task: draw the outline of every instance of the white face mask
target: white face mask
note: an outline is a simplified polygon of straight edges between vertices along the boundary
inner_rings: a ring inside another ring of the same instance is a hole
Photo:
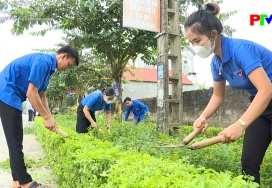
[[[104,101],[108,104],[112,103],[112,101],[107,99],[107,97],[102,98],[104,99]]]
[[[107,104],[111,104],[113,102],[109,100],[105,100],[105,101]]]
[[[206,58],[211,55],[214,51],[215,47],[215,40],[214,43],[213,47],[211,47],[211,43],[209,39],[205,44],[206,45],[200,46],[194,46],[194,50],[196,54],[197,55],[202,58]]]

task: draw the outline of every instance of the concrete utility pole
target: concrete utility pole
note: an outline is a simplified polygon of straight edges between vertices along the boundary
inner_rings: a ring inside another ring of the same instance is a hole
[[[169,129],[177,126],[182,125],[182,112],[183,108],[182,95],[182,73],[181,50],[181,45],[180,14],[180,4],[178,0],[161,0],[160,3],[161,9],[160,7],[161,14],[160,18],[161,22],[161,32],[157,36],[158,64],[158,79],[157,86],[158,90],[157,101],[157,125],[161,133],[169,134]],[[169,96],[169,82],[173,83],[172,84],[172,97]],[[172,75],[169,75],[169,67],[171,65]],[[169,114],[170,106],[172,111],[171,116]]]

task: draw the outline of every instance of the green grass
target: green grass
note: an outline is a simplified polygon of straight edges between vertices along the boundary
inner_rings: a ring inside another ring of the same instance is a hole
[[[35,134],[35,131],[34,126],[27,126],[23,128],[23,133],[26,134]]]
[[[39,169],[43,166],[42,163],[42,159],[38,159],[38,160],[28,156],[25,156],[24,158],[27,169],[31,170],[35,169]],[[10,171],[10,163],[9,159],[7,159],[1,162],[0,163],[0,167],[1,169]]]

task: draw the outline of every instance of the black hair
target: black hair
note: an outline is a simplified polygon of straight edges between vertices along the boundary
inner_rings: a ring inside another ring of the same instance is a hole
[[[57,54],[60,54],[67,53],[69,58],[70,55],[72,58],[75,58],[75,62],[78,67],[79,63],[79,55],[76,49],[69,45],[66,45],[62,47],[57,51]]]
[[[112,87],[108,87],[108,88],[102,90],[102,94],[103,93],[107,96],[115,96],[115,92],[113,88]]]
[[[216,16],[219,13],[220,9],[218,5],[214,3],[207,3],[207,4],[200,6],[198,11],[195,12],[189,15],[189,17],[185,20],[184,27],[186,29],[189,27],[191,27],[192,32],[205,35],[209,37],[211,37],[211,32],[212,30],[216,30],[219,36],[223,31],[223,26],[221,22]]]
[[[126,97],[124,100],[124,103],[126,103],[126,101],[131,101],[131,98],[130,97]]]

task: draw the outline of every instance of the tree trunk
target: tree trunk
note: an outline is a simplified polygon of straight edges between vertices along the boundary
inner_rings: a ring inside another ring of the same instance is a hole
[[[78,103],[76,103],[78,107],[79,104],[82,100],[84,95],[83,91],[81,87],[78,88],[78,94],[77,92],[78,96],[77,101],[76,102]]]
[[[116,99],[115,113],[116,113],[118,118],[118,122],[121,123],[123,118],[122,107],[122,85],[121,78],[115,78],[115,83],[118,84],[119,88],[118,86],[118,94],[119,94]]]
[[[62,95],[59,99],[59,113],[62,113],[63,111],[63,97]]]
[[[49,99],[48,102],[49,109],[51,114],[52,114],[52,111],[54,107],[54,99]]]
[[[82,100],[85,94],[85,90],[84,89],[83,90],[84,86],[81,85],[77,87],[77,94],[76,92],[77,96],[76,106],[80,105],[79,104]],[[86,89],[88,87],[86,86],[85,86]]]

